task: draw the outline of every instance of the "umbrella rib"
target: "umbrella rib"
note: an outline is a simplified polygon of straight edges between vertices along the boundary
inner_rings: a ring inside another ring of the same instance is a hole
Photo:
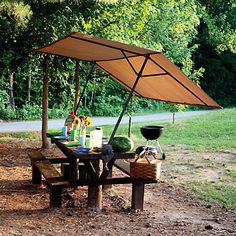
[[[125,57],[115,58],[103,60],[104,59],[98,60],[89,60],[83,59],[79,57],[76,57],[68,56],[58,53],[54,53],[42,51],[45,50],[43,49],[49,46],[45,46],[37,49],[33,49],[32,52],[37,53],[42,53],[55,56],[59,56],[68,58],[73,59],[75,59],[88,62],[101,62],[112,61],[126,59]],[[130,58],[141,56],[145,56],[145,54],[143,55],[134,55],[127,57]],[[150,53],[150,55],[155,54],[159,54],[159,52],[154,52],[156,53]],[[54,44],[56,43],[52,43],[52,45]],[[51,46],[50,44],[49,47]]]
[[[53,42],[43,46],[33,49],[32,51],[36,51],[36,52],[41,50],[47,47],[49,47],[57,43],[58,42],[63,40],[64,39],[65,39],[71,35],[75,33],[76,32],[73,32],[68,35],[62,37]]]
[[[122,49],[121,51],[127,61],[134,72],[137,77],[138,74],[134,67],[127,56],[126,55],[124,51]]]
[[[117,78],[119,77],[117,77],[109,72],[109,71],[105,69],[100,65],[96,63],[97,66],[99,67],[108,74],[108,75],[113,77],[122,84],[131,90],[133,89],[130,87],[130,86],[123,82],[119,79]],[[135,91],[135,92],[138,96],[143,97],[139,92]]]
[[[189,92],[193,95],[204,104],[207,106],[209,105],[203,101],[203,100],[187,87],[180,81],[171,74],[163,67],[158,63],[150,57],[150,61],[151,59],[152,61],[153,62],[163,70],[170,76],[178,83],[181,85]]]
[[[79,60],[83,61],[90,62],[94,63],[96,61],[92,60],[87,60],[77,57],[73,57],[64,55],[57,53],[52,53],[48,52],[40,51],[42,49],[37,50],[33,51],[33,52],[37,53],[41,53],[50,55],[55,56],[65,57],[66,58]]]
[[[144,75],[141,77],[148,77],[157,76],[168,75],[168,73],[161,73],[157,74],[152,74]]]
[[[125,59],[125,57],[122,57],[118,58],[107,59],[103,60],[105,59],[97,60],[95,61],[97,62],[108,62],[106,61],[110,62],[108,61],[113,61]],[[126,58],[130,58],[144,56],[146,55],[131,55],[133,56],[129,56]],[[152,52],[154,53],[149,53],[149,55],[158,54],[160,54],[160,52]]]
[[[121,48],[105,44],[98,42],[97,42],[83,38],[78,37],[70,35],[69,36],[69,37],[79,40],[85,41],[86,42],[90,42],[90,43],[99,45],[110,48],[118,50],[123,50],[127,52],[141,56],[144,56],[150,53],[140,53],[125,49],[121,49]],[[111,41],[114,42],[116,41]]]

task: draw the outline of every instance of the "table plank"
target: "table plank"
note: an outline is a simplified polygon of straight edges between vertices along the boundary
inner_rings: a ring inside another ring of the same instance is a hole
[[[80,153],[73,150],[73,149],[77,147],[66,147],[63,143],[63,142],[53,137],[51,137],[51,139],[67,157],[72,158],[74,158],[82,160],[93,160],[100,159],[100,157],[101,153],[92,152],[84,153]],[[135,155],[135,153],[133,152],[124,152],[120,153],[114,153],[114,158],[117,159],[133,159]]]

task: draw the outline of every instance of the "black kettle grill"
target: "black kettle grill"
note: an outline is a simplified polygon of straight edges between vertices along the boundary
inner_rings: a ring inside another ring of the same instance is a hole
[[[147,141],[146,146],[142,146],[144,147],[142,148],[150,151],[153,150],[153,152],[156,152],[152,149],[156,149],[154,147],[150,147],[148,144],[148,141],[151,140],[156,140],[157,144],[157,149],[159,148],[161,155],[161,157],[164,161],[165,157],[166,157],[164,152],[163,152],[158,140],[158,139],[161,135],[164,129],[164,127],[162,126],[141,126],[140,129],[141,133],[143,136]],[[140,151],[140,148],[139,149]]]

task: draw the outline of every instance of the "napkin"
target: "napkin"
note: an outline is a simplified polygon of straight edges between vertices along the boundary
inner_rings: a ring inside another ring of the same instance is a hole
[[[68,147],[77,146],[81,145],[80,144],[79,141],[72,141],[68,142],[64,142],[63,144]]]

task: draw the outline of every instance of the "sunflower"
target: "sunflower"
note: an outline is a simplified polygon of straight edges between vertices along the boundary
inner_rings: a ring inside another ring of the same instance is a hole
[[[92,121],[90,117],[88,116],[86,116],[85,119],[85,126],[89,127],[90,126],[92,125]]]
[[[80,125],[81,121],[80,120],[78,117],[75,117],[73,123],[75,127],[81,126]]]

